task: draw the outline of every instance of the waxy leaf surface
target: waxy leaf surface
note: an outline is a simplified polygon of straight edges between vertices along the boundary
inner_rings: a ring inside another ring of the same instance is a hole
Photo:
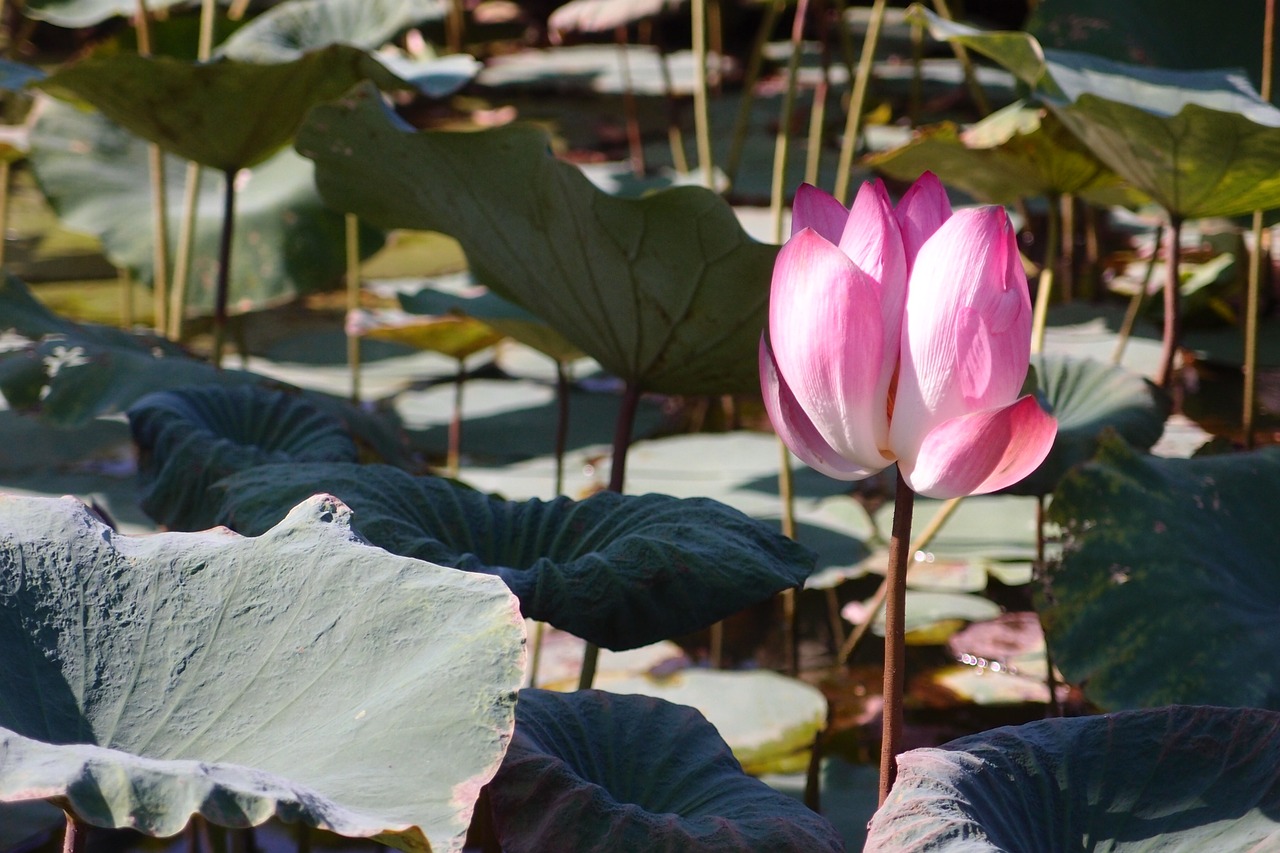
[[[368,545],[350,531],[350,510],[329,496],[315,496],[292,510],[283,522],[255,540],[222,531],[119,537],[73,499],[0,498],[0,767],[0,822],[7,804],[57,797],[92,827],[129,827],[156,837],[176,834],[196,813],[221,826],[245,827],[277,817],[413,851],[460,850],[478,790],[495,772],[513,728],[515,692],[522,678],[524,630],[511,594],[497,581],[395,556]]]
[[[316,161],[319,191],[330,204],[379,226],[439,231],[460,241],[477,280],[537,315],[615,375],[654,392],[714,394],[758,389],[755,348],[763,325],[775,248],[753,242],[744,232],[727,204],[713,192],[695,187],[674,188],[639,199],[620,199],[601,192],[575,167],[552,157],[543,131],[522,125],[472,133],[416,132],[386,108],[374,88],[365,86],[346,99],[314,110],[299,134],[297,150]]]
[[[706,853],[756,851],[772,853],[843,851],[841,838],[831,824],[798,801],[745,774],[714,727],[694,709],[645,696],[619,695],[593,690],[564,694],[527,688],[520,692],[515,737],[489,790],[497,838],[508,853],[571,849],[585,853],[630,850]]]
[[[916,749],[899,756],[899,775],[889,798],[871,820],[865,851],[927,850],[942,853],[1003,853],[1008,850],[1047,853],[1102,849],[1116,853],[1239,853],[1274,849],[1280,840],[1280,713],[1254,709],[1176,706],[1154,710],[1049,720],[992,730],[956,740],[937,749]]]
[[[1146,707],[1175,703],[1260,707],[1280,710],[1280,671],[1274,649],[1280,642],[1280,574],[1274,570],[1280,547],[1280,526],[1276,525],[1274,496],[1280,488],[1280,449],[1186,459],[1166,459],[1141,455],[1114,438],[1104,442],[1097,458],[1068,475],[1055,492],[1048,516],[1064,529],[1064,553],[1037,605],[1054,659],[1067,681],[1082,685],[1088,699],[1106,709]]]
[[[523,615],[548,623],[609,649],[629,649],[698,630],[784,589],[800,585],[813,567],[813,554],[762,523],[705,497],[681,499],[653,494],[639,496],[602,492],[583,500],[503,501],[438,477],[416,477],[385,465],[312,464],[261,466],[223,480],[223,524],[252,536],[274,524],[300,496],[323,492],[336,495],[354,509],[356,529],[371,542],[395,553],[501,577],[520,598]]]

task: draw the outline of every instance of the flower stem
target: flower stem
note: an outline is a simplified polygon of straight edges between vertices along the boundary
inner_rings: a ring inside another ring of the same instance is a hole
[[[1131,299],[1118,335],[1116,348],[1112,357],[1112,364],[1121,365],[1125,350],[1145,298],[1148,286],[1159,258],[1163,231],[1163,227],[1157,227],[1155,231],[1152,253],[1139,286]]]
[[[699,167],[701,171],[703,187],[711,188],[715,186],[708,100],[706,23],[707,15],[705,0],[691,0],[691,36],[695,63],[694,118]]]
[[[345,217],[345,246],[347,266],[347,310],[349,315],[359,309],[361,288],[359,248],[359,220],[355,214],[347,213]],[[350,400],[359,405],[361,397],[361,339],[360,335],[347,332],[347,356],[351,379]]]
[[[764,6],[764,15],[754,41],[742,83],[742,92],[731,135],[731,141],[725,168],[726,175],[730,186],[735,182],[745,143],[750,116],[750,110],[754,100],[752,94],[759,79],[763,63],[763,53],[765,45],[785,4],[784,0],[774,0]]]
[[[896,778],[896,760],[902,740],[903,716],[903,698],[905,687],[905,581],[911,546],[910,537],[914,500],[914,493],[898,472],[894,513],[889,555],[885,620],[885,648],[883,694],[884,702],[880,771],[879,802],[884,803]]]
[[[568,434],[570,407],[570,383],[569,366],[567,362],[556,359],[556,382],[557,416],[554,439],[554,457],[555,461],[554,482],[554,494],[559,497],[564,491],[564,460]]]
[[[778,130],[775,139],[775,147],[771,189],[771,220],[774,224],[774,242],[782,243],[782,212],[787,163],[789,155],[790,132],[798,81],[799,62],[803,49],[803,28],[810,0],[798,0],[790,38],[791,50],[787,68],[787,85],[782,104]]]
[[[1037,289],[1033,318],[1031,353],[1036,354],[1042,352],[1049,305],[1058,262],[1058,253],[1061,225],[1059,202],[1059,195],[1051,194],[1048,198],[1046,217],[1047,222],[1044,258]]]
[[[1161,360],[1154,383],[1167,390],[1172,382],[1173,365],[1180,342],[1180,282],[1178,274],[1178,265],[1180,254],[1180,229],[1182,217],[1169,211],[1169,239],[1167,247],[1166,278],[1164,293],[1164,316]]]
[[[84,853],[87,847],[89,827],[78,819],[71,811],[65,811],[66,819],[63,847],[63,853]]]
[[[235,200],[235,180],[238,169],[227,169],[224,175],[224,210],[218,256],[217,286],[215,300],[213,363],[215,367],[221,367],[227,324],[227,305],[229,298],[229,285],[232,245],[234,232]]]
[[[874,56],[886,10],[886,0],[874,0],[850,100],[843,139],[838,161],[834,196],[844,204],[848,196],[852,161],[861,131],[861,120],[870,76],[872,71]]]
[[[1263,226],[1263,211],[1255,210],[1252,223],[1253,247],[1248,277],[1245,318],[1244,373],[1242,424],[1245,449],[1253,449],[1255,442],[1254,432],[1256,409],[1257,371],[1257,346],[1260,294],[1264,259],[1268,251]],[[1263,35],[1263,56],[1260,94],[1264,101],[1270,101],[1272,88],[1275,15],[1275,0],[1267,0],[1265,5]]]
[[[635,417],[641,393],[638,383],[633,380],[626,383],[615,427],[613,442],[609,491],[622,493],[624,487],[626,456],[631,440]],[[599,655],[599,646],[588,641],[585,648],[583,664],[579,680],[579,689],[589,689],[593,683]]]
[[[458,373],[454,383],[454,392],[453,409],[449,425],[446,467],[450,477],[457,477],[460,472],[461,438],[462,430],[464,389],[467,376],[465,360],[459,357],[458,362]]]

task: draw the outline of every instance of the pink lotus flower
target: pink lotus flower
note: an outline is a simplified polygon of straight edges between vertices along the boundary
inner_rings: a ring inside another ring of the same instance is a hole
[[[1002,207],[990,207],[952,212],[940,182],[928,172],[915,183],[894,210],[880,181],[864,184],[849,211],[831,196],[806,184],[797,194],[793,210],[793,236],[780,251],[773,272],[768,326],[759,349],[762,390],[771,422],[787,446],[805,463],[835,479],[863,479],[896,462],[907,485],[922,495],[943,498],[992,492],[1022,480],[1042,462],[1052,447],[1058,424],[1029,396],[1018,397],[1028,371],[1032,308],[1012,228]]]

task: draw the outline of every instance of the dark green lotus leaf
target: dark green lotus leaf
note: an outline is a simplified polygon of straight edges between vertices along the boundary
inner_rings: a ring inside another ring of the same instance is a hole
[[[758,389],[756,350],[763,325],[775,247],[755,243],[745,234],[728,205],[712,191],[694,187],[675,188],[638,199],[619,199],[598,191],[577,168],[552,157],[544,131],[523,125],[471,133],[415,132],[385,107],[373,87],[363,87],[353,95],[315,110],[299,134],[297,149],[317,162],[317,184],[327,202],[380,226],[439,231],[460,241],[477,280],[541,318],[611,372],[648,390],[670,393],[713,394]]]
[[[1038,604],[1054,660],[1068,681],[1083,685],[1087,697],[1104,709],[1146,707],[1174,703],[1200,703],[1280,709],[1280,674],[1274,649],[1280,641],[1280,576],[1273,568],[1280,549],[1280,525],[1276,525],[1274,496],[1280,488],[1280,448],[1191,459],[1164,459],[1135,452],[1118,439],[1106,439],[1096,459],[1068,474],[1056,491],[1048,515],[1064,529],[1064,552]]]
[[[1280,205],[1280,110],[1260,98],[1242,73],[1234,70],[1178,71],[1121,63],[1081,53],[1044,49],[1032,36],[1022,32],[985,32],[940,18],[921,9],[936,37],[948,39],[990,57],[1020,78],[1100,160],[1167,210],[1186,218],[1236,215]]]
[[[88,102],[120,126],[176,155],[225,172],[258,165],[289,143],[311,106],[340,96],[360,80],[371,78],[389,89],[403,84],[365,51],[346,45],[334,44],[305,53],[290,62],[263,64],[226,59],[197,64],[162,56],[146,57],[128,53],[90,57],[63,68],[38,85],[59,98]]]
[[[933,171],[945,182],[991,204],[1013,204],[1029,197],[1076,194],[1096,204],[1138,206],[1146,198],[1123,182],[1115,173],[1098,160],[1053,114],[1018,101],[965,128],[946,122],[918,130],[912,141],[901,147],[868,156],[863,162],[892,177],[912,181],[925,171]]]
[[[293,0],[265,12],[238,30],[219,47],[218,54],[232,59],[261,63],[278,63],[296,60],[307,51],[336,43],[345,44],[368,50],[379,48],[404,30],[430,20],[440,20],[446,15],[447,5],[443,0]]]
[[[840,851],[845,847],[833,825],[798,801],[745,774],[714,727],[694,709],[645,696],[616,695],[594,689],[567,694],[527,688],[520,692],[513,741],[488,791],[498,840],[507,852],[569,850],[585,853],[632,850],[696,853],[758,851],[765,853]]]
[[[148,144],[97,113],[56,102],[46,103],[33,132],[31,162],[40,187],[67,228],[98,236],[111,263],[132,270],[140,281],[152,281],[154,236]],[[343,215],[325,206],[315,190],[312,164],[286,148],[258,166],[240,172],[231,274],[230,307],[232,314],[277,305],[305,293],[339,286],[346,265]],[[187,313],[208,315],[213,311],[224,194],[223,176],[207,172],[201,181],[191,275],[187,291]],[[170,239],[176,241],[182,215],[186,168],[181,159],[168,157],[166,173]],[[366,257],[382,245],[384,233],[365,224],[360,235],[361,254]]]
[[[1170,401],[1165,393],[1141,376],[1102,362],[1051,353],[1033,356],[1031,362],[1037,374],[1039,395],[1058,421],[1058,431],[1050,455],[1029,477],[1007,489],[1006,493],[1022,495],[1045,495],[1051,493],[1070,468],[1093,457],[1103,432],[1112,430],[1135,448],[1146,450],[1159,440],[1170,411]]]
[[[12,408],[39,412],[45,422],[61,427],[84,427],[97,417],[121,414],[146,393],[175,387],[211,384],[236,385],[249,384],[288,389],[286,385],[249,372],[217,368],[193,357],[176,345],[147,334],[134,335],[114,328],[77,323],[61,318],[39,303],[19,280],[8,276],[0,287],[0,333],[10,333],[29,339],[29,343],[0,352],[0,391]],[[310,404],[339,419],[355,438],[363,455],[398,464],[405,462],[405,448],[397,424],[385,414],[368,412],[343,400],[322,393],[302,391]]]
[[[177,834],[195,813],[221,826],[254,826],[274,816],[411,851],[460,850],[478,791],[495,773],[514,725],[514,703],[524,664],[524,633],[512,595],[497,581],[388,554],[353,535],[348,508],[327,495],[303,502],[264,536],[249,540],[226,531],[120,537],[74,500],[0,497],[0,755],[0,823],[6,804],[56,798],[92,827],[129,827],[154,837]]]
[[[1280,714],[1264,710],[1177,706],[1151,710],[1036,722],[963,737],[939,748],[911,750],[899,757],[899,775],[887,801],[872,818],[865,850],[968,853],[1112,851],[1116,853],[1242,853],[1275,849],[1280,843]]]
[[[490,291],[472,295],[451,294],[429,287],[410,294],[399,294],[401,308],[411,313],[430,315],[457,313],[480,320],[509,337],[535,349],[560,362],[572,361],[582,356],[582,352],[557,331],[532,313]]]
[[[215,384],[154,392],[141,398],[127,412],[133,438],[139,452],[140,503],[145,513],[170,530],[201,530],[217,525],[218,507],[205,498],[208,486],[236,472],[257,465],[297,462],[356,462],[359,454],[351,437],[337,418],[322,412],[298,395],[249,385],[233,386]]]
[[[60,27],[78,29],[96,25],[110,18],[120,16],[128,17],[136,14],[138,9],[137,0],[27,0],[22,8],[23,14],[34,19],[46,21]],[[146,0],[148,11],[154,11],[183,3],[187,0]]]
[[[295,495],[335,494],[354,509],[356,529],[371,542],[396,553],[466,570],[499,575],[521,599],[522,613],[612,650],[630,649],[698,630],[780,591],[800,585],[815,565],[811,552],[762,523],[711,499],[601,492],[578,502],[564,497],[551,501],[504,501],[437,477],[415,477],[393,467],[378,465],[298,464],[255,467],[224,480],[223,524],[251,536],[273,525],[296,502]]]

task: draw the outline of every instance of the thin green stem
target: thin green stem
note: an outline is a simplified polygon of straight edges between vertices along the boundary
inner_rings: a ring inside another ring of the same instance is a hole
[[[460,465],[463,413],[463,407],[464,391],[467,375],[465,359],[457,358],[458,373],[454,383],[454,389],[453,408],[449,424],[446,466],[449,476],[457,478],[460,472]]]
[[[888,588],[885,613],[885,646],[883,692],[884,705],[880,768],[879,803],[884,803],[896,779],[897,770],[896,759],[901,750],[903,722],[903,700],[905,689],[905,639],[906,575],[911,552],[910,536],[914,499],[914,493],[899,473],[897,479],[894,514],[886,580]]]
[[[830,85],[830,35],[826,10],[819,1],[817,19],[819,21],[821,74],[818,82],[814,89],[812,106],[808,131],[804,179],[806,183],[816,186],[819,178],[825,122],[826,102]]]
[[[1033,568],[1033,581],[1047,587],[1046,539],[1045,534],[1046,513],[1045,496],[1038,494],[1036,508],[1036,556]],[[1058,699],[1058,685],[1052,656],[1046,635],[1045,641],[1046,675],[1046,684],[1049,698],[1047,711],[1050,716],[1061,717],[1064,712]]]
[[[1045,255],[1037,289],[1036,301],[1033,314],[1031,354],[1043,352],[1044,337],[1048,310],[1057,266],[1060,225],[1060,214],[1057,195],[1049,195],[1047,208]]]
[[[231,260],[234,232],[236,188],[235,190],[236,169],[229,169],[224,174],[224,202],[223,217],[218,256],[218,265],[215,301],[213,363],[215,367],[221,367],[226,334]]]
[[[1267,248],[1263,225],[1263,211],[1258,210],[1253,213],[1252,230],[1253,251],[1250,261],[1245,318],[1242,427],[1246,449],[1253,449],[1255,442],[1255,421],[1256,411],[1258,330],[1260,297],[1263,275],[1263,262],[1267,255]],[[1269,101],[1271,97],[1273,71],[1275,0],[1266,0],[1264,17],[1262,77],[1260,93],[1264,101]]]
[[[345,235],[347,302],[347,316],[351,317],[360,307],[361,283],[359,245],[359,219],[354,213],[346,213],[345,218]],[[359,404],[361,397],[361,336],[349,327],[346,331],[347,345],[347,357],[351,380],[350,401]]]
[[[639,177],[643,176],[646,167],[644,158],[637,103],[629,63],[627,30],[625,26],[620,26],[615,29],[615,36],[618,46],[620,67],[623,84],[623,103],[630,158],[633,174]]]
[[[962,71],[973,102],[979,114],[985,116],[991,112],[989,103],[977,79],[973,64],[965,47],[953,39],[950,43],[954,54],[961,65]],[[939,16],[949,21],[954,19],[946,0],[933,0],[934,7]]]
[[[787,86],[783,101],[779,125],[775,140],[774,165],[771,186],[771,214],[774,225],[774,242],[782,242],[782,210],[784,202],[787,163],[791,125],[797,86],[799,63],[803,47],[802,39],[804,23],[810,0],[798,0],[791,35],[791,54],[788,61]]]
[[[695,67],[694,112],[695,131],[699,163],[704,187],[710,188],[714,186],[714,167],[711,144],[707,73],[706,0],[691,0],[692,43]]]
[[[569,368],[566,362],[556,359],[556,382],[557,416],[554,438],[554,492],[556,496],[562,495],[564,491],[565,454],[567,445],[570,411],[570,396],[571,388]]]
[[[874,0],[850,100],[838,162],[834,196],[843,203],[848,198],[852,162],[861,132],[862,116],[876,49],[886,10],[886,0]]]
[[[765,12],[755,38],[744,75],[740,100],[731,135],[730,147],[726,160],[725,172],[731,187],[735,182],[745,144],[749,122],[751,106],[754,102],[753,93],[762,69],[764,48],[785,4],[785,0],[773,0],[765,6]]]
[[[1112,359],[1112,363],[1118,366],[1121,362],[1126,348],[1147,293],[1147,289],[1159,258],[1163,232],[1163,227],[1157,227],[1154,236],[1154,243],[1151,257],[1147,263],[1143,277],[1137,290],[1131,298],[1118,335],[1117,344]]]
[[[637,382],[633,380],[626,383],[616,422],[612,446],[612,452],[609,491],[620,493],[624,491],[626,458],[632,437],[635,417],[641,395],[641,390]],[[587,642],[584,654],[584,659],[579,681],[579,689],[589,689],[593,683],[598,661],[599,648],[595,643]]]
[[[1164,316],[1161,359],[1154,382],[1162,388],[1168,390],[1172,382],[1174,361],[1180,344],[1181,323],[1180,312],[1180,281],[1178,273],[1178,266],[1180,255],[1180,229],[1182,217],[1169,212],[1169,240],[1167,246],[1166,279],[1164,289]]]
[[[8,225],[10,202],[10,181],[11,163],[6,160],[0,163],[0,268],[4,266],[6,237]]]
[[[794,473],[791,462],[791,453],[780,437],[777,442],[780,453],[779,468],[779,489],[781,505],[781,533],[792,540],[796,538],[794,482]],[[784,657],[789,673],[795,675],[798,671],[797,612],[796,592],[793,588],[782,592],[783,617],[784,623],[783,635]]]
[[[166,335],[169,326],[166,314],[169,306],[168,277],[168,223],[164,152],[157,143],[148,143],[148,160],[152,202],[151,207],[153,231],[152,276],[154,313],[153,324],[157,334]],[[150,21],[146,0],[137,0],[136,30],[138,43],[138,55],[145,57],[151,55]]]

